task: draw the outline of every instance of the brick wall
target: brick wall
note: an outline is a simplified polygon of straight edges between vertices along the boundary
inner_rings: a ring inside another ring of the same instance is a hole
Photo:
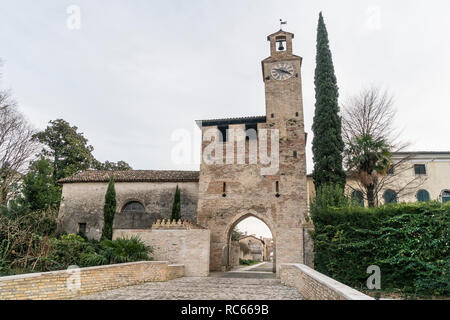
[[[150,282],[166,281],[183,276],[183,266],[177,265],[171,265],[166,261],[146,261],[140,262],[111,265],[50,272],[9,276],[0,278],[0,300],[45,300],[68,299],[81,295],[85,295],[116,288]]]
[[[145,244],[152,246],[153,250],[152,256],[154,260],[167,261],[171,263],[184,265],[185,276],[192,277],[205,277],[209,275],[210,234],[210,231],[205,229],[180,229],[178,225],[167,225],[166,228],[154,224],[152,229],[138,230],[122,230],[118,229],[113,231],[113,239],[122,238],[129,238],[133,236],[139,237]]]
[[[297,288],[299,292],[305,299],[312,300],[372,300],[374,299],[360,292],[337,281],[318,272],[303,264],[282,264],[280,268],[280,277],[283,284]]]

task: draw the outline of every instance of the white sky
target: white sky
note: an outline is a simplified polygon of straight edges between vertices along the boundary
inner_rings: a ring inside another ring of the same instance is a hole
[[[79,127],[95,148],[94,155],[98,160],[127,161],[136,169],[199,169],[194,155],[189,163],[177,164],[172,161],[171,152],[177,142],[171,141],[172,134],[180,128],[194,133],[194,120],[228,117],[264,115],[264,91],[260,61],[269,56],[269,46],[265,36],[278,30],[280,17],[289,22],[285,29],[295,34],[294,53],[304,58],[302,71],[305,119],[305,127],[309,134],[307,147],[308,171],[312,169],[311,144],[312,138],[311,127],[314,110],[314,93],[315,43],[318,14],[322,9],[327,27],[342,101],[365,86],[378,85],[389,89],[395,96],[395,106],[398,110],[397,126],[403,130],[403,139],[412,143],[411,150],[449,151],[448,126],[450,115],[450,18],[450,1],[446,0],[355,0],[325,1],[289,0],[181,0],[163,1],[135,0],[131,1],[71,0],[0,0],[0,56],[4,61],[2,88],[11,88],[21,110],[38,129],[44,129],[49,120],[62,118]],[[67,29],[68,5],[78,5],[81,11],[81,30]],[[198,156],[198,137],[192,137],[194,152]]]
[[[1,0],[0,5],[0,56],[4,61],[2,87],[11,88],[22,110],[37,128],[44,128],[50,119],[62,118],[79,127],[95,148],[94,155],[100,160],[125,160],[136,169],[199,169],[193,156],[191,163],[179,164],[172,162],[171,152],[177,142],[171,141],[171,134],[178,129],[195,130],[194,120],[226,117],[264,115],[264,92],[260,61],[270,55],[266,36],[279,28],[278,18],[288,20],[286,30],[295,33],[294,52],[303,57],[303,88],[306,129],[309,133],[307,151],[309,172],[312,167],[310,146],[314,101],[315,42],[318,13],[322,10],[326,21],[340,91],[341,101],[365,86],[375,84],[387,88],[394,94],[398,113],[397,125],[403,130],[403,139],[412,142],[411,150],[450,150],[450,144],[445,131],[450,117],[450,18],[450,2],[446,0],[423,1],[419,0],[371,1],[228,0],[152,1],[145,0],[123,1],[77,0],[63,1]],[[67,7],[74,4],[81,8],[81,30],[67,29]]]
[[[245,219],[239,223],[236,227],[239,231],[243,232],[247,232],[248,236],[253,234],[257,236],[257,237],[262,236],[268,238],[272,238],[272,234],[270,230],[266,224],[260,220],[254,217],[250,217],[246,219]]]

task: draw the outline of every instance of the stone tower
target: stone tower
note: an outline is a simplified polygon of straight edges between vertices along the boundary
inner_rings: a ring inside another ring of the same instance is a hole
[[[200,171],[198,211],[197,215],[198,223],[211,230],[210,271],[225,270],[229,267],[230,243],[231,233],[235,226],[245,218],[253,216],[265,222],[272,232],[274,243],[274,257],[277,274],[281,263],[304,263],[312,266],[312,245],[307,230],[309,226],[307,214],[306,158],[305,154],[306,136],[304,129],[301,78],[301,68],[302,58],[294,55],[292,49],[293,34],[281,30],[268,36],[270,44],[270,56],[262,61],[263,80],[265,84],[266,116],[209,120],[201,120],[197,122],[202,130],[202,161]],[[261,152],[267,148],[267,154],[276,155],[278,163],[274,166],[272,160],[269,165],[261,157]],[[239,136],[243,132],[251,132],[256,130],[257,136]],[[239,159],[239,151],[245,144],[245,155]],[[269,138],[267,142],[263,140],[264,132]],[[211,147],[213,140],[216,144],[213,153]],[[225,160],[217,160],[222,152]],[[263,171],[270,166],[276,170]],[[227,136],[222,143],[221,135]],[[211,132],[218,132],[213,138]],[[257,162],[254,155],[257,148]]]

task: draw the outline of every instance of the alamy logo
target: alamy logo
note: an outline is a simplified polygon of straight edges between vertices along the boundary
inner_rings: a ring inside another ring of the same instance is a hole
[[[68,15],[66,23],[67,28],[70,30],[77,30],[81,29],[81,10],[79,6],[77,5],[72,5],[68,6],[66,11]]]
[[[372,265],[368,267],[366,272],[367,274],[371,274],[367,280],[366,284],[368,289],[373,290],[380,290],[381,288],[381,272],[380,267],[375,265]]]
[[[70,265],[66,271],[70,275],[67,277],[66,284],[68,291],[75,292],[77,293],[81,288],[81,270],[78,266],[74,265],[71,266]]]
[[[227,129],[224,133],[216,128],[206,129],[203,135],[203,142],[210,142],[203,150],[202,155],[204,163],[210,165],[236,164],[240,165],[249,164],[259,164],[261,167],[260,171],[261,175],[276,175],[279,170],[279,129],[261,129],[257,131],[254,129],[245,130],[241,129]],[[246,150],[246,141],[248,141],[248,150]],[[248,159],[245,158],[248,154]]]

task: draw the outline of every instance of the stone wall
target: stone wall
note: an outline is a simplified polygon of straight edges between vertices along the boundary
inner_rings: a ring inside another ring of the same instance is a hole
[[[280,274],[281,282],[286,285],[297,288],[300,294],[307,300],[372,300],[374,299],[352,288],[324,275],[302,264],[282,264],[280,268]]]
[[[81,295],[85,295],[121,287],[140,284],[147,282],[155,282],[166,281],[183,276],[183,265],[169,265],[169,262],[151,261],[139,262],[111,265],[50,272],[9,276],[0,278],[0,300],[43,300],[70,299]]]
[[[240,247],[239,242],[235,241],[233,241],[231,242],[230,255],[230,266],[233,267],[239,266],[240,251]]]
[[[152,224],[158,219],[170,218],[176,186],[179,185],[181,196],[181,218],[196,221],[196,217],[198,193],[198,182],[115,182],[117,201],[117,210],[114,227],[121,229],[140,229],[151,228]],[[105,195],[108,183],[82,182],[84,183],[67,183],[63,184],[62,199],[59,215],[59,227],[68,233],[77,233],[79,223],[86,223],[86,234],[89,238],[100,239],[103,223],[103,208]],[[131,213],[133,216],[124,216],[122,209],[129,201],[137,201],[144,205],[146,213]]]
[[[190,225],[194,228],[186,229],[181,229],[175,224],[171,226],[170,224],[162,226],[160,222],[159,226],[153,225],[153,229],[139,230],[114,230],[113,239],[123,237],[128,238],[132,236],[137,236],[145,243],[152,246],[153,250],[153,255],[154,260],[159,260],[170,261],[170,263],[183,264],[185,269],[185,276],[194,277],[203,277],[209,275],[210,232],[209,230],[195,228],[195,225]]]

